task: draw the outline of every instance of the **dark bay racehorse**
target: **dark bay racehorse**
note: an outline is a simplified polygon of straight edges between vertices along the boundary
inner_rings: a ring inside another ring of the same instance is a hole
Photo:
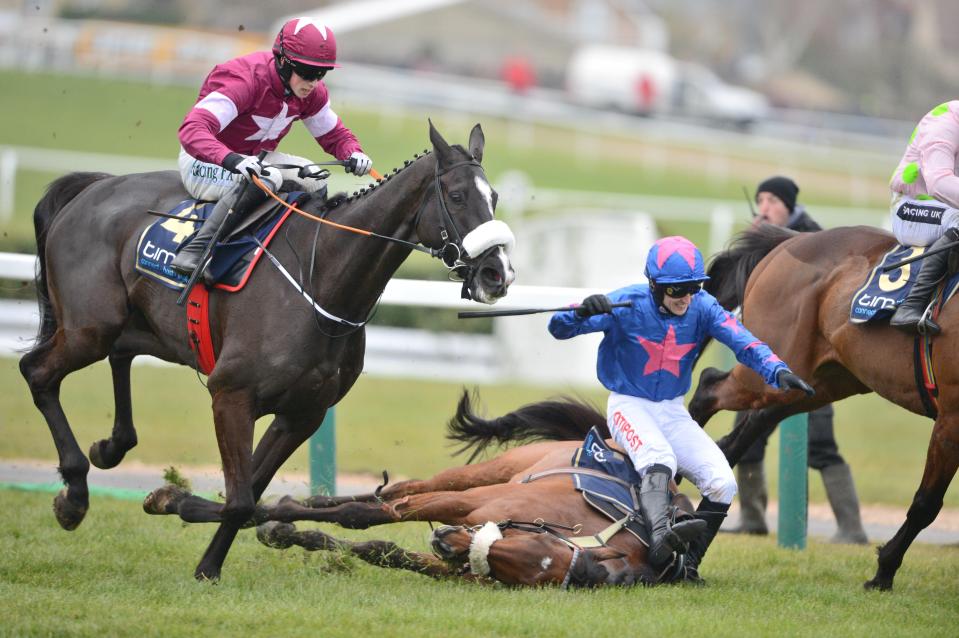
[[[652,584],[676,579],[682,572],[678,563],[657,574],[647,562],[647,545],[627,530],[618,529],[604,544],[591,544],[591,536],[611,528],[612,521],[589,507],[565,470],[589,428],[595,425],[608,438],[605,417],[587,405],[566,400],[536,403],[488,422],[474,414],[465,395],[450,426],[454,438],[468,446],[485,447],[488,442],[549,439],[515,447],[485,462],[447,469],[429,479],[405,481],[365,496],[333,498],[318,496],[301,503],[286,497],[274,506],[258,506],[256,519],[273,521],[258,527],[258,538],[267,545],[281,549],[297,545],[310,550],[344,550],[376,566],[405,569],[437,577],[466,577],[487,576],[510,585],[569,585],[582,586]],[[297,531],[289,520],[331,521],[353,529],[401,521],[436,521],[447,524],[435,530],[430,541],[435,555],[406,550],[388,541],[346,542],[320,530]],[[154,492],[155,507],[176,514],[187,493],[171,485]],[[684,514],[692,514],[692,504],[672,486],[676,504]],[[529,482],[524,481],[531,475],[543,476]]]
[[[747,419],[719,442],[731,464],[735,464],[753,441],[771,432],[783,417],[803,413],[855,394],[876,392],[888,400],[920,415],[925,413],[916,385],[913,357],[914,338],[881,323],[855,324],[849,322],[851,299],[881,257],[896,243],[889,233],[870,227],[850,227],[800,234],[770,226],[743,233],[730,249],[714,257],[709,272],[714,295],[729,307],[742,303],[744,323],[753,334],[767,342],[795,372],[815,386],[815,397],[769,390],[754,373],[740,365],[725,374],[711,367],[703,371],[689,411],[702,426],[719,410],[752,410]],[[947,303],[938,319],[944,330],[934,341],[933,368],[940,387],[938,415],[935,420],[921,482],[901,528],[879,551],[877,573],[865,588],[891,589],[894,577],[911,542],[939,514],[947,488],[959,465],[959,368],[955,364],[959,349],[959,302]],[[909,276],[902,272],[889,274],[894,279]]]
[[[57,520],[65,530],[77,528],[88,510],[87,475],[90,461],[99,468],[113,468],[138,441],[131,416],[130,367],[134,355],[147,354],[188,366],[198,366],[187,340],[185,310],[174,303],[178,293],[138,274],[134,269],[137,238],[153,220],[145,210],[168,210],[187,196],[175,171],[113,177],[101,174],[75,173],[54,181],[34,214],[40,269],[37,282],[42,320],[37,345],[21,359],[20,369],[53,435],[65,488],[53,501]],[[322,309],[352,324],[337,323],[322,316],[270,263],[263,262],[240,293],[211,292],[210,318],[217,363],[208,381],[226,488],[226,500],[204,518],[221,524],[196,570],[197,578],[217,578],[234,538],[278,468],[318,428],[327,409],[344,397],[362,371],[365,346],[363,325],[392,275],[410,252],[412,247],[328,228],[294,214],[270,249]],[[507,252],[513,237],[502,222],[492,220],[496,197],[481,166],[485,138],[478,124],[470,134],[468,149],[446,143],[430,123],[433,152],[421,156],[380,185],[356,197],[334,199],[326,211],[320,202],[305,204],[305,212],[435,249],[454,272],[465,277],[464,287],[473,299],[491,304],[505,294],[514,276]],[[60,385],[65,375],[108,357],[113,375],[116,416],[111,437],[92,444],[88,463],[71,430],[59,400]],[[253,450],[254,420],[268,413],[275,417]]]

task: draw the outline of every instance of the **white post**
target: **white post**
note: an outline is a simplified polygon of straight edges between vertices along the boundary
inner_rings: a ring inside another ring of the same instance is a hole
[[[0,221],[6,222],[10,220],[14,211],[16,173],[18,160],[16,150],[5,146],[0,153]]]
[[[725,205],[721,205],[714,208],[711,217],[708,251],[711,256],[722,250],[732,235],[732,231],[735,219],[732,209]]]

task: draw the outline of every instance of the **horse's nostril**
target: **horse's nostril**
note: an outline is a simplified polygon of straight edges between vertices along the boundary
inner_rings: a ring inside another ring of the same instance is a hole
[[[500,272],[496,269],[492,268],[484,268],[482,271],[483,278],[488,281],[495,284],[499,284],[503,282],[503,277]]]

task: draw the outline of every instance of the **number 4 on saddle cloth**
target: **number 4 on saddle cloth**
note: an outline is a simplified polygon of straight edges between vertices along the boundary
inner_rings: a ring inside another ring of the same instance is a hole
[[[185,286],[189,278],[178,273],[170,267],[178,249],[191,241],[202,224],[212,211],[216,203],[186,200],[174,207],[168,214],[174,216],[161,218],[144,230],[139,239],[136,254],[136,270],[170,288],[181,291]],[[271,200],[249,214],[239,230],[215,247],[206,273],[207,281],[216,282],[213,287],[230,292],[242,289],[262,255],[253,236],[266,246],[290,214],[290,210]],[[300,204],[307,194],[298,191],[279,194],[288,203]]]
[[[174,271],[170,266],[178,248],[192,240],[202,223],[212,211],[216,203],[187,200],[177,205],[169,214],[175,216],[162,218],[145,229],[139,239],[136,254],[136,270],[170,288],[180,290],[186,286],[189,278]],[[252,212],[237,231],[215,247],[206,274],[215,288],[234,293],[243,288],[262,254],[254,237],[267,246],[291,212],[289,208],[267,202]],[[199,281],[191,291],[187,306],[186,334],[191,348],[197,356],[197,368],[203,373],[209,375],[217,362],[210,333],[208,317],[208,287]],[[280,194],[286,202],[300,205],[308,195],[299,191]]]
[[[924,262],[920,260],[886,273],[882,271],[886,266],[923,253],[927,248],[898,245],[889,251],[870,273],[864,285],[853,295],[850,311],[850,322],[857,323],[888,319],[907,296]],[[940,289],[932,300],[941,306],[953,296],[959,288],[959,275],[951,267],[944,286]]]

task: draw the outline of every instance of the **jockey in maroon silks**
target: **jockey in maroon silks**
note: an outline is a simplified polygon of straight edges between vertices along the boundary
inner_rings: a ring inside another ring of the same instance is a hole
[[[261,51],[233,59],[215,67],[202,84],[197,102],[185,117],[178,134],[181,145],[179,167],[184,186],[194,198],[219,202],[193,240],[179,251],[171,266],[182,273],[190,274],[198,267],[201,254],[232,208],[231,225],[235,224],[265,199],[266,194],[257,187],[242,188],[251,175],[256,175],[275,191],[285,179],[295,181],[302,190],[315,191],[322,187],[322,181],[305,177],[320,170],[308,159],[276,152],[279,142],[289,131],[294,121],[301,120],[323,150],[340,160],[348,160],[347,170],[357,175],[367,175],[373,163],[363,151],[357,139],[331,108],[328,90],[322,79],[336,65],[336,39],[328,27],[304,16],[286,22],[276,37],[272,51]],[[277,169],[269,164],[294,165],[301,168]],[[256,156],[267,151],[262,161]]]

